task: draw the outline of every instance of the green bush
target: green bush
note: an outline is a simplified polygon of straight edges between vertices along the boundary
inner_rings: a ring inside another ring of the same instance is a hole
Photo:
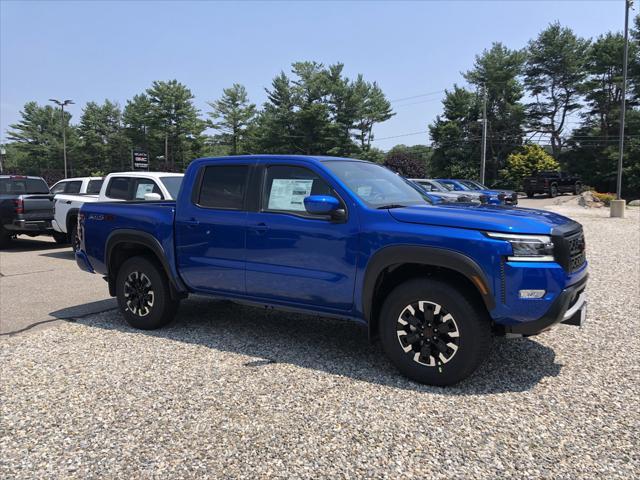
[[[613,193],[605,193],[593,192],[593,195],[597,198],[604,203],[605,206],[610,206],[612,199],[613,201],[616,197],[617,196]]]
[[[506,160],[506,165],[505,169],[500,171],[504,179],[515,187],[521,188],[524,177],[531,176],[537,172],[544,171],[552,171],[559,170],[559,163],[539,145],[524,145],[520,151],[511,153]]]

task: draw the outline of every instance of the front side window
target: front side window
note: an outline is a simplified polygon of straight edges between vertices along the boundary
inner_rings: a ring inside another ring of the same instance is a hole
[[[244,202],[249,168],[247,165],[216,165],[206,167],[203,175],[197,203],[203,207],[230,210],[242,210],[244,206]]]
[[[390,170],[379,165],[367,162],[355,161],[327,161],[325,165],[357,196],[372,208],[383,208],[391,206],[403,206],[430,203],[427,196],[421,190]]]
[[[51,188],[51,194],[56,194],[63,193],[65,190],[66,186],[68,182],[59,182]]]
[[[95,179],[93,180],[89,180],[87,188],[87,194],[99,194],[103,181],[102,179]]]
[[[124,177],[115,177],[110,180],[107,190],[106,196],[110,198],[122,200],[130,200],[130,187],[131,179]]]
[[[306,215],[307,213],[304,204],[304,198],[313,195],[330,195],[335,196],[333,189],[317,174],[306,168],[294,166],[284,166],[278,165],[269,167],[266,169],[265,185],[262,206],[263,211],[278,212],[288,212]]]
[[[162,197],[162,193],[158,185],[152,179],[140,178],[135,180],[134,187],[134,200],[144,200],[147,193],[154,193],[158,194]]]

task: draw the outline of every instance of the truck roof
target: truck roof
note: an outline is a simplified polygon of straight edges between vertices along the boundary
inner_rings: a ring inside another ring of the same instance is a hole
[[[261,159],[284,160],[292,160],[305,161],[313,163],[320,163],[328,161],[345,161],[369,163],[369,161],[360,159],[339,157],[315,155],[304,155],[282,154],[254,154],[252,155],[244,155],[220,157],[205,157],[194,160],[194,162],[209,161],[240,161]]]
[[[107,175],[108,176],[134,176],[152,178],[157,178],[171,176],[183,176],[183,173],[169,172],[159,172],[137,171],[127,171],[125,172],[114,172]]]

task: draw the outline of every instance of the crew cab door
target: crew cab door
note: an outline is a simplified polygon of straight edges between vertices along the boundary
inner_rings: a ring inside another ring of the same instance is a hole
[[[311,195],[331,195],[343,200],[329,177],[309,166],[286,164],[275,164],[271,162],[258,168],[258,174],[261,179],[259,204],[257,210],[248,212],[246,256],[247,264],[246,277],[247,295],[304,306],[308,305],[327,310],[349,311],[352,307],[358,242],[358,227],[355,210],[342,202],[348,214],[343,221],[333,221],[329,218],[311,215],[306,212],[303,202],[304,197]]]
[[[245,202],[250,165],[239,163],[222,164],[217,162],[202,167],[198,173],[191,197],[183,199],[177,209],[175,221],[175,240],[178,268],[186,284],[195,291],[216,292],[225,292],[235,294],[245,294],[245,257],[246,211]]]

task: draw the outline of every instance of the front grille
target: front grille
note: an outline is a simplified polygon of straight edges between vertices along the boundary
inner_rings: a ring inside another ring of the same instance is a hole
[[[586,261],[584,234],[582,228],[568,233],[563,236],[558,236],[553,238],[554,244],[554,249],[556,260],[568,273],[572,273],[581,268]]]

